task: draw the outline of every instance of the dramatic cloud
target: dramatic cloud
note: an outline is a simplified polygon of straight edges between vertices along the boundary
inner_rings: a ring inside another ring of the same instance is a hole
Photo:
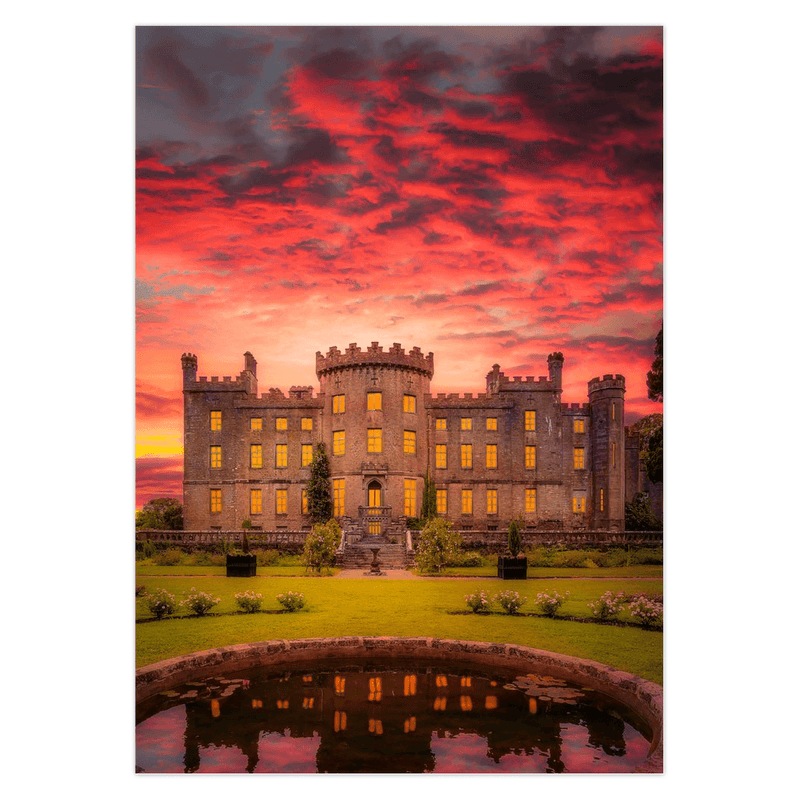
[[[437,354],[433,391],[478,391],[493,362],[509,373],[546,374],[546,354],[559,349],[566,356],[564,401],[584,401],[588,379],[609,372],[626,374],[629,421],[657,409],[646,398],[645,380],[662,314],[662,48],[659,28],[139,28],[137,36],[137,395],[139,454],[149,462],[139,481],[139,493],[180,494],[180,468],[163,462],[181,457],[180,353],[197,352],[200,375],[235,375],[245,349],[257,356],[261,387],[316,384],[314,353],[334,345],[402,342]]]

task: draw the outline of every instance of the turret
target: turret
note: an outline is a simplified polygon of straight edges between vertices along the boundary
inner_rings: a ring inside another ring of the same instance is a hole
[[[562,386],[562,373],[564,361],[563,353],[559,352],[553,352],[548,357],[548,366],[549,378],[556,390],[561,390]]]
[[[181,361],[183,373],[183,383],[184,387],[195,383],[197,375],[198,363],[196,355],[189,353],[184,353],[181,358]]]
[[[240,379],[244,384],[248,394],[256,395],[258,390],[257,375],[257,362],[251,353],[248,350],[244,355],[245,362],[243,371],[240,375]]]

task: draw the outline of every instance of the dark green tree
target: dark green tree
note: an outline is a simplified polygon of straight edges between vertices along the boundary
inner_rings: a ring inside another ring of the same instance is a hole
[[[315,449],[310,467],[310,476],[307,485],[307,491],[308,513],[313,523],[325,523],[333,517],[332,495],[330,477],[330,463],[323,443],[319,443]]]
[[[438,516],[437,508],[435,483],[431,479],[429,473],[426,473],[423,490],[421,514],[421,520],[427,521]]]
[[[653,482],[663,482],[663,424],[650,435],[647,444],[647,450],[644,456],[644,460],[649,479]],[[655,358],[647,377],[648,397],[655,402],[663,402],[663,325],[656,338],[655,349]]]
[[[650,531],[661,530],[663,526],[661,522],[656,516],[651,505],[649,495],[644,492],[639,492],[634,497],[631,503],[625,503],[625,528],[629,531]]]
[[[651,369],[647,375],[647,381],[648,395],[649,399],[658,402],[663,402],[663,326],[657,335],[655,346],[655,359],[653,360]]]
[[[646,452],[644,454],[644,464],[650,481],[654,483],[663,482],[663,426],[659,426],[651,435],[649,439]]]
[[[516,520],[512,520],[509,525],[508,540],[508,550],[509,554],[512,558],[516,558],[519,554],[522,548],[522,541],[520,533],[520,523]]]
[[[182,504],[174,498],[157,498],[149,501],[143,506],[142,510],[136,512],[136,528],[148,530],[183,530]]]

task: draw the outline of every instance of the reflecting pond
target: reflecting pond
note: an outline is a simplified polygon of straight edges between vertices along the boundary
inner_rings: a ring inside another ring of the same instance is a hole
[[[331,773],[632,772],[646,760],[651,734],[643,722],[624,707],[597,692],[544,675],[497,675],[453,664],[392,663],[333,664],[327,661],[324,666],[279,672],[263,669],[194,681],[137,706],[136,769],[144,772],[257,773]]]

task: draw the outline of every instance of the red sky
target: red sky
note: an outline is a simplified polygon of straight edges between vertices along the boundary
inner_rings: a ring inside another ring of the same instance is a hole
[[[492,363],[509,375],[546,375],[546,354],[559,349],[565,356],[563,401],[585,402],[587,380],[602,373],[623,373],[627,380],[627,424],[662,407],[647,400],[645,378],[662,318],[662,51],[661,28],[180,28],[137,28],[136,270],[137,506],[156,496],[180,497],[182,472],[181,352],[197,353],[200,375],[237,375],[249,349],[259,362],[259,389],[316,384],[314,353],[335,346],[399,343],[435,353],[434,391],[482,392]]]

